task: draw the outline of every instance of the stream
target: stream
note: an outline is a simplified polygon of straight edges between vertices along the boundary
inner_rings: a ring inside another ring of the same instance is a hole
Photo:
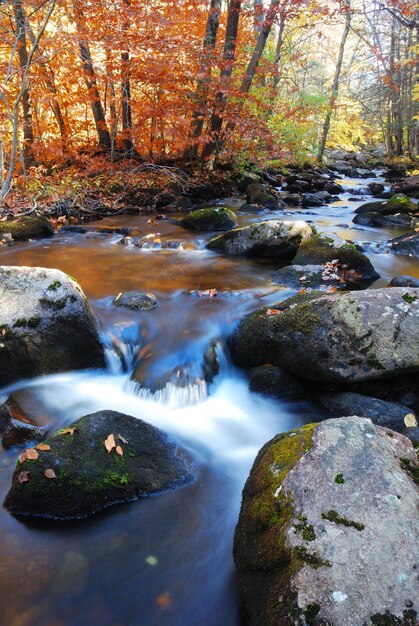
[[[80,626],[86,624],[109,626],[240,626],[240,620],[232,554],[233,535],[238,514],[242,489],[257,451],[275,434],[327,417],[327,413],[304,396],[296,400],[272,400],[249,392],[245,376],[230,363],[222,341],[247,312],[285,299],[296,292],[273,285],[272,278],[279,263],[238,258],[225,258],[204,248],[212,233],[188,231],[168,221],[159,222],[151,215],[117,216],[88,225],[89,233],[62,232],[51,238],[0,248],[0,265],[24,265],[57,268],[78,279],[98,319],[107,352],[107,371],[85,371],[37,378],[0,391],[3,402],[13,390],[21,405],[53,431],[85,415],[101,409],[113,409],[145,420],[167,432],[189,451],[195,463],[196,480],[184,488],[114,508],[81,523],[30,523],[16,520],[4,508],[0,508],[0,624],[6,626]],[[354,210],[371,198],[359,194],[369,182],[383,182],[378,177],[365,180],[345,179],[338,181],[346,188],[339,201],[320,208],[283,210],[255,215],[238,213],[239,225],[266,219],[307,220],[321,232],[334,232],[342,238],[368,245],[365,250],[381,277],[372,288],[386,286],[392,277],[406,273],[419,278],[419,265],[409,256],[380,253],[380,243],[406,232],[407,228],[361,228],[352,223]],[[169,368],[201,355],[211,340],[222,340],[219,348],[220,372],[208,390],[172,390],[162,394],[138,394],[130,379],[136,355],[148,352],[167,362]],[[140,312],[112,305],[115,295],[128,289],[152,292],[160,303],[156,309]],[[13,448],[0,451],[0,497],[3,501],[10,486],[18,450]],[[130,226],[136,235],[148,236],[149,247],[141,248],[122,242],[122,234],[100,232],[103,227],[121,228]],[[213,289],[228,293],[209,298],[190,295],[190,291]],[[238,197],[215,202],[237,210],[244,200]],[[177,248],[160,247],[169,239],[172,243]]]

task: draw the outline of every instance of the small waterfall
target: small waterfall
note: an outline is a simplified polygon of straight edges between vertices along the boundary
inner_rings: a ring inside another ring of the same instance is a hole
[[[142,399],[156,402],[156,403],[167,406],[173,409],[196,405],[205,402],[208,398],[208,386],[206,382],[202,381],[184,386],[178,386],[170,382],[163,388],[155,391],[154,392],[141,386],[137,382],[131,381],[130,388],[132,392]]]
[[[110,373],[116,375],[126,374],[132,372],[136,362],[140,345],[139,333],[137,325],[132,324],[115,324],[112,328],[102,334],[102,341],[104,345],[107,368]]]

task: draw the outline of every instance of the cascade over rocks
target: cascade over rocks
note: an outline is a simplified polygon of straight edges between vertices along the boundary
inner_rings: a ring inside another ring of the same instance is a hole
[[[252,224],[248,226],[232,230],[209,241],[206,247],[212,250],[221,251],[229,255],[236,255],[284,258],[293,258],[300,244],[313,236],[313,229],[304,221],[293,222],[278,220],[271,220]]]
[[[18,380],[41,375],[94,367],[105,367],[105,362],[103,348],[99,339],[97,325],[89,305],[79,285],[67,275],[59,270],[40,268],[4,266],[0,268],[0,327],[1,333],[0,356],[0,385],[6,385]]]
[[[410,441],[398,433],[373,425],[370,420],[354,416],[329,420],[277,435],[262,448],[257,457],[243,491],[243,499],[234,541],[234,555],[246,623],[250,626],[348,626],[374,624],[415,625],[417,616],[417,506],[419,493],[413,478],[417,467],[416,454]]]
[[[115,411],[100,411],[83,417],[76,421],[68,428],[59,431],[45,441],[51,450],[39,450],[37,459],[18,461],[11,488],[5,500],[5,505],[14,515],[67,520],[87,517],[116,504],[133,501],[139,498],[178,487],[192,480],[191,470],[185,456],[168,437],[165,433],[141,420]],[[109,452],[105,445],[109,435],[113,435],[115,444]],[[45,476],[49,469],[53,471],[54,477]]]
[[[297,295],[268,309],[260,309],[243,319],[231,339],[233,357],[238,365],[248,368],[267,363],[275,365],[303,378],[324,382],[342,382],[347,383],[373,379],[388,378],[419,371],[419,289],[394,287],[346,293],[339,292],[334,294],[317,292]]]

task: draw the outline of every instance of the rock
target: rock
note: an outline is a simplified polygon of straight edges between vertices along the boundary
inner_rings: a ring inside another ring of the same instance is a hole
[[[270,210],[276,210],[280,208],[280,205],[277,199],[273,195],[268,192],[268,187],[263,184],[250,184],[247,188],[247,194],[246,199],[248,204],[257,204],[262,206]]]
[[[84,234],[88,232],[88,230],[85,226],[71,224],[67,224],[67,225],[62,226],[59,231],[61,233],[73,233]]]
[[[329,194],[334,195],[339,195],[340,193],[344,193],[344,188],[340,185],[336,183],[332,182],[328,182],[324,187],[324,190],[328,192]]]
[[[374,196],[384,192],[385,188],[383,184],[374,182],[372,182],[367,185],[367,187],[370,193]]]
[[[11,396],[0,408],[0,432],[3,446],[7,447],[20,444],[31,441],[38,441],[44,438],[47,432],[46,428],[37,425],[29,420],[28,416],[24,413],[18,404]]]
[[[52,449],[45,451],[39,451],[37,459],[17,463],[11,488],[6,497],[5,505],[14,515],[66,520],[88,517],[108,507],[178,487],[192,480],[191,471],[184,455],[163,432],[139,419],[113,411],[101,411],[80,418],[69,427],[58,432],[44,442]],[[113,434],[115,444],[121,448],[121,456],[114,447],[108,452],[104,442]],[[46,470],[53,470],[55,478],[45,477]],[[22,472],[28,480],[22,481]]]
[[[419,278],[415,278],[411,276],[404,275],[398,276],[393,278],[389,283],[388,287],[410,287],[419,288]]]
[[[136,310],[142,310],[140,311],[149,310],[155,308],[158,304],[158,302],[154,295],[149,293],[138,291],[130,291],[121,293],[114,299],[113,304],[119,307],[124,307]]]
[[[361,394],[350,392],[342,392],[340,393],[333,393],[323,394],[319,396],[320,403],[337,417],[343,416],[360,415],[363,417],[371,419],[374,424],[394,430],[401,433],[407,427],[417,427],[417,417],[409,408],[399,403],[389,402]]]
[[[322,275],[325,269],[324,265],[315,265],[311,264],[305,265],[294,265],[294,262],[292,265],[279,269],[275,275],[274,284],[284,286],[293,289],[315,289],[335,286],[339,288],[344,288],[346,283],[341,284],[339,280],[328,280]]]
[[[410,256],[415,257],[419,257],[419,229],[411,231],[401,236],[388,241],[387,244],[391,252],[398,254]]]
[[[50,222],[45,217],[39,216],[34,217],[23,217],[10,221],[0,222],[0,238],[3,238],[5,234],[10,234],[13,240],[27,240],[37,238],[51,237],[55,232]]]
[[[381,199],[390,199],[394,196],[394,192],[392,191],[385,191],[383,192],[378,194],[374,197]]]
[[[237,226],[237,219],[234,213],[229,209],[225,207],[211,207],[193,211],[183,218],[178,221],[179,225],[185,228],[193,230],[226,231]]]
[[[281,199],[286,205],[291,206],[298,206],[302,204],[302,196],[296,193],[289,193],[281,196]]]
[[[317,191],[316,193],[312,194],[315,197],[319,199],[325,203],[329,202],[331,199],[331,194],[327,191],[323,191]]]
[[[252,392],[257,392],[266,396],[276,398],[280,398],[300,395],[304,392],[304,388],[301,383],[300,379],[277,367],[269,365],[264,365],[250,369],[249,388]]]
[[[252,184],[261,184],[263,181],[261,176],[257,173],[251,172],[246,171],[237,175],[236,180],[236,184],[238,189],[242,192],[246,192],[248,186]]]
[[[325,152],[325,153],[327,157],[330,161],[343,161],[349,156],[346,150],[334,149],[333,150],[329,150]]]
[[[319,626],[327,624],[337,626],[385,625],[415,626],[417,614],[417,514],[418,490],[412,478],[416,465],[416,455],[410,441],[401,435],[375,425],[369,420],[358,417],[346,417],[309,425],[292,432],[278,435],[264,446],[257,456],[243,492],[243,499],[234,541],[234,556],[246,623],[250,626]]]
[[[398,194],[392,196],[389,200],[371,202],[361,205],[358,209],[354,210],[356,214],[371,213],[371,212],[378,213],[382,215],[388,215],[400,213],[405,214],[414,214],[418,212],[418,206],[410,199],[402,194]]]
[[[251,213],[264,213],[268,212],[268,209],[259,205],[254,204],[250,204],[246,202],[246,203],[242,204],[239,209],[240,212]]]
[[[79,285],[71,278],[59,270],[40,268],[2,266],[0,270],[0,331],[2,336],[0,346],[0,385],[6,385],[20,379],[78,369],[105,366],[104,351],[99,339],[97,325],[87,301]]]
[[[238,255],[283,258],[290,258],[294,256],[300,244],[310,238],[314,234],[312,229],[305,221],[298,221],[294,222],[277,220],[271,220],[252,224],[248,226],[232,230],[209,241],[206,247],[212,250],[222,251],[230,255]]]
[[[352,221],[357,224],[372,227],[380,227],[403,226],[410,228],[414,226],[418,221],[418,220],[406,214],[385,215],[375,212],[367,212],[357,215],[355,215]]]
[[[406,428],[402,433],[404,436],[411,440],[415,447],[416,448],[418,447],[419,443],[419,427],[409,427],[411,428]]]
[[[380,277],[375,270],[367,256],[365,255],[356,248],[355,244],[349,243],[332,234],[326,235],[316,235],[301,244],[293,261],[293,265],[324,265],[336,260],[339,264],[334,264],[334,268],[330,267],[330,271],[324,273],[325,278],[328,274],[330,278],[337,275],[346,283],[353,286],[364,287],[368,286]]]
[[[317,195],[305,193],[303,197],[302,202],[302,206],[305,207],[319,207],[324,206],[325,202],[319,197]]]
[[[399,182],[394,183],[392,187],[396,193],[402,193],[406,195],[413,195],[419,193],[419,175],[416,175],[405,178]]]
[[[389,181],[402,180],[406,175],[406,169],[403,167],[393,167],[386,170],[388,171],[384,173],[385,178]]]
[[[349,163],[350,162],[338,160],[328,165],[329,169],[333,171],[335,171],[341,174],[347,175],[351,172],[353,168],[351,164]]]
[[[269,363],[303,378],[325,382],[357,382],[365,380],[389,378],[419,371],[419,289],[397,287],[346,293],[341,292],[333,294],[315,293],[298,295],[272,307],[279,314],[269,315],[266,308],[258,310],[242,320],[231,340],[232,354],[237,364],[248,368]]]

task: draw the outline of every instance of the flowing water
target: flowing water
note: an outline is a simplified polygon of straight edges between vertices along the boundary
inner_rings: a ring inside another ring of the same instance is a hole
[[[306,397],[291,401],[273,401],[249,392],[244,375],[233,367],[223,349],[223,340],[242,316],[260,306],[270,305],[295,293],[273,285],[272,280],[277,265],[260,261],[224,258],[203,248],[211,234],[189,232],[169,222],[152,223],[155,219],[144,216],[117,216],[98,223],[97,227],[133,227],[135,235],[149,236],[143,248],[121,243],[122,235],[99,232],[58,234],[53,238],[0,249],[0,264],[40,266],[61,269],[79,280],[99,320],[108,358],[108,371],[87,371],[40,378],[0,391],[3,400],[14,390],[22,407],[37,416],[38,421],[53,430],[98,409],[114,409],[143,419],[171,434],[193,456],[196,473],[196,482],[179,490],[118,507],[78,524],[27,523],[16,520],[3,508],[0,512],[0,624],[6,626],[192,626],[239,626],[240,622],[232,556],[232,543],[243,484],[259,448],[275,434],[325,417],[325,412]],[[379,253],[380,243],[405,232],[399,229],[369,229],[352,225],[353,210],[368,199],[348,201],[371,181],[342,180],[347,190],[339,202],[317,209],[289,209],[286,219],[304,219],[315,224],[318,230],[363,243],[372,242],[368,254],[381,277],[373,287],[386,285],[393,276],[407,273],[419,278],[419,269],[411,258]],[[148,354],[169,368],[200,357],[212,340],[216,341],[221,370],[209,388],[204,384],[179,391],[170,385],[160,392],[139,392],[129,379],[134,363]],[[152,311],[138,312],[113,306],[112,301],[119,292],[136,289],[153,292],[160,304]],[[7,493],[18,451],[11,448],[0,453],[0,499]],[[241,225],[262,219],[279,219],[284,211],[259,215],[238,215]],[[189,291],[212,289],[227,293],[210,298],[191,295]],[[243,199],[230,197],[226,203],[237,210]],[[162,247],[169,239],[171,248]]]

